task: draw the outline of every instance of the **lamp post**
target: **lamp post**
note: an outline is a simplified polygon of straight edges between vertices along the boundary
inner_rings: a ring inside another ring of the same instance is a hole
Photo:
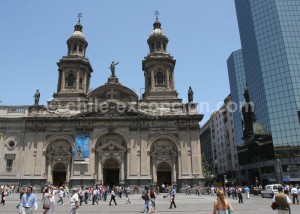
[[[282,167],[280,159],[277,159],[277,164],[278,170],[277,171],[278,179],[278,183],[281,183],[283,180],[282,171]]]
[[[225,173],[224,178],[224,190],[226,188],[227,180],[227,175]]]

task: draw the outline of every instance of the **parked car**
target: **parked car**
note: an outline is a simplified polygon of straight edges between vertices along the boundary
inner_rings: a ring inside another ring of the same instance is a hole
[[[274,194],[278,193],[278,186],[283,186],[280,184],[269,184],[271,185],[266,185],[263,189],[262,191],[261,189],[261,196],[264,197],[269,197],[273,198]]]

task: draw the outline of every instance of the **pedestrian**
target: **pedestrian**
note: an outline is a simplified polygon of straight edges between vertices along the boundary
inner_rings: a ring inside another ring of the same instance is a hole
[[[299,204],[298,193],[298,191],[296,185],[294,185],[291,190],[292,197],[293,203],[294,205],[297,201],[297,204]]]
[[[240,186],[237,190],[238,197],[239,199],[239,203],[244,203],[243,200],[242,189]]]
[[[130,192],[130,188],[128,185],[125,189],[125,197],[127,198],[126,203],[126,204],[131,203],[130,199],[129,198]]]
[[[80,208],[79,207],[79,199],[78,190],[77,188],[73,188],[72,191],[72,193],[70,201],[70,210],[69,214],[76,214],[76,209]]]
[[[7,193],[5,189],[2,189],[1,198],[1,204],[5,205],[6,197]]]
[[[150,200],[149,189],[147,185],[146,184],[144,191],[142,193],[141,199],[145,200],[144,201],[144,207],[142,211],[140,212],[143,213],[148,213],[149,211],[149,198]]]
[[[96,188],[94,189],[92,195],[93,193],[92,199],[92,203],[94,206],[94,203],[97,203],[98,206],[97,194],[98,196],[98,189]]]
[[[26,192],[26,188],[22,187],[24,188],[21,188],[20,192],[18,189],[19,195],[20,193],[19,200],[19,204],[15,207],[18,209],[19,209],[23,194],[27,193]]]
[[[170,199],[170,205],[169,209],[172,209],[172,205],[174,205],[174,208],[176,208],[175,199],[176,191],[173,185],[172,187],[171,185],[171,189],[169,193]]]
[[[110,198],[109,206],[111,206],[111,203],[113,200],[116,206],[117,204],[115,199],[116,197],[117,196],[115,192],[115,188],[113,187],[111,191],[111,200]]]
[[[43,214],[47,214],[50,208],[50,199],[52,196],[50,192],[49,193],[49,188],[45,188],[44,192],[43,193],[43,200],[42,198],[43,203],[43,207],[44,211]]]
[[[250,190],[247,185],[244,189],[246,196],[247,199],[249,199],[250,195]]]
[[[48,214],[55,214],[55,200],[56,202],[55,197],[56,189],[55,191],[54,187],[50,186],[49,189],[49,193],[51,194],[50,201],[50,208],[48,212]]]
[[[151,209],[153,208],[155,213],[157,213],[156,206],[155,202],[156,196],[155,190],[152,188],[151,188],[149,196],[150,196],[151,204],[150,209],[149,207],[149,212],[148,213],[150,214],[151,213]]]
[[[60,187],[60,190],[58,194],[59,196],[59,201],[58,199],[57,204],[60,202],[61,202],[61,205],[64,205],[63,196],[64,198],[64,191],[62,187]]]
[[[23,194],[21,201],[19,210],[19,214],[33,214],[33,210],[36,214],[38,206],[36,196],[33,192],[33,188],[34,187],[30,186],[28,188],[27,186],[26,194]]]
[[[273,203],[276,203],[276,209],[278,210],[278,214],[289,214],[290,212],[290,205],[291,201],[289,197],[285,194],[283,192],[283,188],[282,186],[278,186],[278,192],[273,198]]]
[[[221,190],[217,190],[216,195],[217,195],[217,199],[214,202],[214,207],[213,214],[227,214],[228,212],[228,210],[229,208],[232,213],[234,210],[229,201],[230,200],[225,199],[224,192]]]

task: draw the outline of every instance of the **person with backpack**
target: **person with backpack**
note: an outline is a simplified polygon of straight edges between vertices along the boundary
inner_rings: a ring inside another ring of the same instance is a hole
[[[170,202],[170,208],[168,209],[172,209],[172,205],[174,205],[174,208],[176,208],[175,199],[176,191],[174,187],[175,186],[171,186],[171,189],[169,193],[170,199],[171,204]]]
[[[146,184],[145,189],[142,193],[141,199],[143,199],[145,203],[144,204],[144,209],[140,212],[143,213],[148,213],[149,209],[149,201],[150,197],[148,189],[149,189],[147,185]]]

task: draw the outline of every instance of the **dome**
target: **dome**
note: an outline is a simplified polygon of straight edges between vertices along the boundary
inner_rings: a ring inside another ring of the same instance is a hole
[[[70,38],[80,38],[85,39],[85,37],[83,33],[84,32],[78,31],[74,31]]]
[[[166,36],[164,32],[161,30],[163,29],[157,28],[155,29],[151,32],[150,37],[153,35],[159,35]]]

